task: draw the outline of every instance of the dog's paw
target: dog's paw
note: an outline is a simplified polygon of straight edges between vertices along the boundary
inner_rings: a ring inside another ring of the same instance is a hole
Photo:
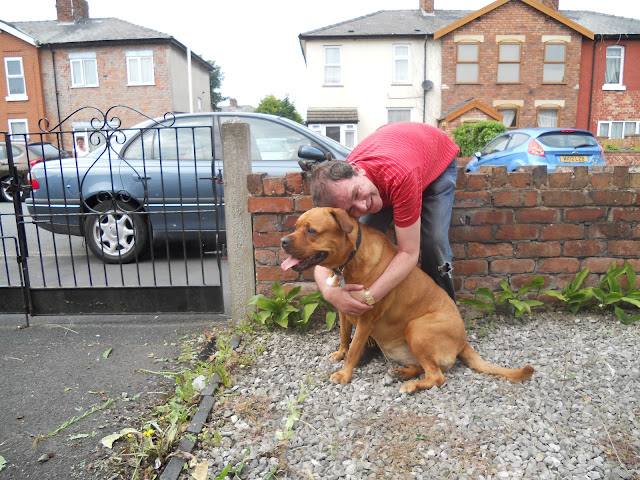
[[[418,381],[409,381],[402,384],[402,385],[400,389],[400,393],[414,393],[419,387]]]
[[[337,361],[341,361],[343,360],[345,356],[345,352],[341,351],[337,351],[329,355],[329,358],[332,360]]]
[[[336,372],[330,377],[333,382],[337,384],[344,384],[349,383],[351,379],[351,375],[346,372],[342,370],[341,370],[337,372]]]

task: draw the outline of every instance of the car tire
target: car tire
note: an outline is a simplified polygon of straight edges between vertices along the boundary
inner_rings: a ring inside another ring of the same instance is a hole
[[[13,202],[13,196],[9,189],[8,183],[12,180],[12,177],[8,176],[0,179],[0,196],[3,201],[9,202]],[[25,197],[22,191],[20,193],[20,200],[23,201]]]
[[[93,209],[96,213],[92,213],[86,217],[84,224],[84,237],[89,248],[94,255],[105,262],[111,264],[130,263],[140,259],[149,246],[149,240],[148,228],[144,213],[127,203],[110,201],[97,204]]]

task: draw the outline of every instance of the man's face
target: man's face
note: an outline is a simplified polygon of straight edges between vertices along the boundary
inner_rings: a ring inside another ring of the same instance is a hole
[[[358,218],[364,215],[378,212],[382,209],[383,205],[378,189],[375,186],[366,176],[363,170],[354,165],[354,174],[353,178],[340,180],[334,183],[331,187],[333,194],[333,201],[331,206],[342,208],[348,212],[351,217]]]

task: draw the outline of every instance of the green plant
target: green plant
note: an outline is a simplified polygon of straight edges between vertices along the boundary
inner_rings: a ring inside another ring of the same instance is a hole
[[[487,310],[491,315],[495,310],[498,305],[511,305],[514,309],[516,317],[519,317],[526,312],[531,314],[531,307],[543,305],[541,301],[533,299],[520,298],[532,290],[537,290],[536,295],[537,298],[544,281],[541,277],[534,277],[529,283],[516,292],[512,290],[507,280],[501,280],[500,285],[503,290],[496,295],[489,289],[484,287],[476,291],[476,298],[472,299],[463,298],[458,302]],[[477,297],[481,297],[487,299],[488,301],[481,300]]]
[[[306,389],[303,382],[300,382],[301,388],[299,397],[293,401],[288,401],[287,407],[289,411],[289,415],[286,421],[284,431],[280,430],[276,431],[276,436],[280,441],[289,440],[293,436],[294,432],[293,427],[300,417],[302,408],[299,408],[299,404],[303,403],[307,396]]]
[[[637,276],[635,270],[629,262],[626,260],[622,267],[618,267],[616,262],[612,263],[600,283],[600,288],[592,288],[593,294],[599,301],[601,305],[610,305],[619,302],[624,302],[640,308],[640,290],[635,289],[635,285]],[[624,310],[617,305],[614,305],[614,311],[616,316],[622,323],[629,324],[634,322],[640,320],[640,314],[635,315],[628,317]],[[617,278],[623,275],[626,276],[628,288],[625,293]]]
[[[542,294],[554,297],[562,301],[567,303],[572,313],[577,313],[582,304],[593,298],[594,294],[592,288],[580,288],[589,272],[589,269],[584,269],[578,273],[570,283],[566,285],[561,293],[551,290],[545,290],[541,292]]]
[[[304,296],[295,302],[295,299],[301,290],[301,286],[296,286],[286,293],[283,287],[275,280],[272,287],[275,298],[269,298],[262,294],[255,295],[248,301],[248,305],[254,305],[258,306],[258,312],[251,312],[253,318],[264,325],[271,331],[275,324],[287,329],[290,323],[299,327],[304,331],[308,328],[310,317],[319,305],[324,305],[328,311],[325,317],[327,328],[331,330],[335,322],[336,315],[331,305],[324,299],[319,291]]]
[[[482,149],[487,143],[498,135],[506,131],[506,127],[501,122],[493,121],[484,121],[480,122],[463,124],[452,131],[455,142],[460,148],[460,157],[469,157],[474,155],[474,153]]]

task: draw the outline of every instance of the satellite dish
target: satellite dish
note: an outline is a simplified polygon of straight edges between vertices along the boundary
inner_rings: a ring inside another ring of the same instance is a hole
[[[426,92],[430,91],[433,87],[434,85],[432,81],[430,80],[426,80],[422,82],[422,87],[425,91]]]

